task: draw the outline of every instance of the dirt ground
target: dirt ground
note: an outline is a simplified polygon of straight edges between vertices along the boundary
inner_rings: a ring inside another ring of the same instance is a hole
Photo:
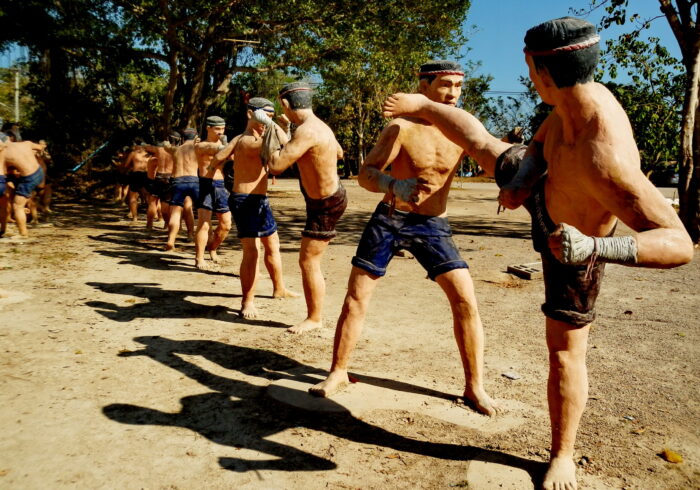
[[[529,223],[524,210],[497,215],[494,184],[456,184],[448,207],[456,243],[471,267],[486,335],[485,386],[506,410],[496,420],[478,415],[454,402],[464,386],[447,300],[414,259],[397,257],[377,288],[351,370],[360,381],[332,401],[309,398],[305,391],[330,365],[334,327],[344,297],[352,256],[365,222],[380,198],[349,182],[350,205],[323,263],[327,285],[325,328],[294,337],[284,330],[305,317],[304,299],[274,300],[266,272],[258,286],[260,319],[244,322],[238,315],[241,291],[237,273],[242,253],[234,232],[221,248],[222,270],[211,274],[193,269],[193,245],[179,237],[180,253],[160,253],[164,232],[147,233],[143,219],[135,226],[123,220],[127,209],[97,202],[57,202],[50,223],[32,229],[29,243],[0,239],[0,480],[0,488],[248,489],[533,488],[540,480],[548,457],[549,431],[545,392],[547,361],[542,314],[543,280],[524,280],[505,273],[507,266],[539,261],[529,242]],[[576,446],[580,488],[671,489],[700,488],[700,290],[700,259],[686,266],[664,271],[609,266],[589,344],[590,395]],[[279,180],[271,189],[271,201],[279,224],[286,279],[291,289],[302,292],[297,255],[305,208],[295,180]],[[659,454],[666,448],[682,455],[682,463],[668,463]]]

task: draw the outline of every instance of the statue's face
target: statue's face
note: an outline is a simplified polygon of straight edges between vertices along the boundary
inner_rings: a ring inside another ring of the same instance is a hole
[[[220,136],[220,135],[224,134],[225,128],[225,126],[221,125],[223,126],[207,126],[207,130],[209,139],[214,140],[218,140]]]
[[[529,69],[529,76],[542,101],[551,105],[552,103],[549,93],[552,85],[551,80],[546,69],[538,70],[535,65],[531,55],[526,55],[525,59]]]
[[[463,76],[457,75],[438,75],[429,85],[426,80],[421,80],[421,86],[423,95],[435,102],[455,106],[457,103],[461,94],[463,81]]]

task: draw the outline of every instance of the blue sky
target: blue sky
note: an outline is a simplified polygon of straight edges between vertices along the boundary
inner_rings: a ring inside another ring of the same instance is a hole
[[[464,29],[470,39],[465,47],[472,49],[464,58],[473,61],[481,61],[482,65],[477,74],[490,74],[494,78],[491,84],[491,91],[523,91],[523,86],[518,82],[519,76],[527,76],[527,69],[522,51],[524,35],[527,29],[547,20],[573,14],[569,11],[570,7],[581,9],[589,6],[589,0],[473,0]],[[645,31],[644,38],[653,35],[660,38],[662,43],[675,57],[681,59],[678,45],[665,18],[659,18],[653,22],[651,30]],[[651,18],[661,15],[658,0],[631,0],[633,12],[639,13],[642,18]],[[619,34],[630,31],[634,28],[629,23],[619,28],[610,28],[600,32],[601,41],[617,38]],[[585,19],[596,25],[602,16],[602,11],[598,9]]]

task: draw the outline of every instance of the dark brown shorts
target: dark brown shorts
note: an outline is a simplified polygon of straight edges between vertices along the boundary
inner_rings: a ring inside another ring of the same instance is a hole
[[[346,191],[339,181],[338,190],[333,194],[327,197],[319,199],[313,199],[309,197],[304,193],[306,204],[307,218],[304,230],[302,232],[302,236],[317,239],[330,239],[336,236],[335,228],[338,221],[344,213],[348,203]]]
[[[596,318],[595,305],[600,289],[605,267],[605,262],[597,262],[587,276],[587,265],[563,265],[550,251],[547,240],[550,233],[554,231],[556,225],[551,219],[546,208],[544,190],[546,174],[534,187],[531,195],[524,205],[531,215],[531,231],[534,249],[541,253],[545,289],[545,302],[541,308],[544,314],[549,318],[567,323],[574,326],[581,327],[590,323]],[[520,161],[524,157],[526,146],[514,145],[498,157],[495,171],[497,184],[501,187],[509,182],[516,174]]]

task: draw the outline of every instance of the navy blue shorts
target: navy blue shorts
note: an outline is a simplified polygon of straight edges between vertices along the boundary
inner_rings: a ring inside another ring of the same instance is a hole
[[[236,193],[230,194],[229,203],[238,232],[238,238],[249,238],[266,237],[271,235],[277,231],[277,225],[272,213],[267,195]]]
[[[224,188],[224,180],[216,180],[200,177],[200,201],[197,207],[221,214],[231,211],[230,210],[228,201],[230,196],[229,192]]]
[[[35,172],[30,175],[20,177],[16,186],[15,193],[16,194],[24,197],[29,198],[36,187],[43,181],[44,177],[44,172],[40,166]]]
[[[5,175],[0,175],[0,196],[1,198],[4,194],[7,186],[7,179]]]
[[[392,216],[388,217],[389,207],[387,203],[380,202],[365,228],[355,255],[352,259],[353,265],[379,277],[385,275],[387,266],[394,255],[401,249],[410,251],[427,272],[430,279],[434,280],[437,276],[455,269],[468,268],[467,264],[461,257],[452,237],[451,229],[447,218],[422,215],[398,210],[394,210]]]
[[[169,203],[174,206],[184,206],[185,197],[190,197],[195,205],[199,199],[199,177],[195,176],[174,177],[172,180],[171,190],[172,196]]]

